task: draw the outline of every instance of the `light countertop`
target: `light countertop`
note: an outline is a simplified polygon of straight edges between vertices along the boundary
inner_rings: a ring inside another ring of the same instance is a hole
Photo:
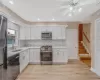
[[[9,57],[15,55],[24,51],[28,49],[40,49],[40,47],[21,47],[23,48],[19,48],[16,50],[20,49],[22,50],[14,52],[12,51],[8,51],[7,57],[8,56]],[[67,47],[63,46],[56,46],[58,47],[53,47],[53,49],[67,49]]]

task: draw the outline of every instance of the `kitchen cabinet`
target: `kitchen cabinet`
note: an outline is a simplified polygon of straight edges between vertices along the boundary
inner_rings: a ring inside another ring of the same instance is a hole
[[[62,27],[57,26],[53,26],[52,29],[53,31],[52,32],[53,36],[52,34],[52,39],[62,39],[62,34],[61,29]]]
[[[52,26],[54,25],[46,26],[47,25],[43,26],[38,26],[24,27],[20,27],[20,40],[26,40],[24,39],[28,40],[32,39],[30,40],[39,40],[37,39],[41,40],[41,33],[43,32],[47,32],[45,31],[49,32],[52,32],[52,38],[53,40],[62,39],[66,39],[66,35],[64,34],[66,34],[66,30],[65,26],[56,26],[58,25],[54,26],[56,25]]]
[[[25,38],[26,40],[30,40],[31,38],[31,32],[29,31],[31,31],[29,26],[24,28],[25,34],[24,32]]]
[[[62,49],[58,48],[60,49],[53,49],[53,64],[66,64],[68,61],[68,53],[66,49]]]
[[[30,33],[31,35],[30,31],[30,27],[20,27],[20,40],[30,40],[31,38],[31,36]]]
[[[20,29],[20,40],[25,40],[25,27],[21,26]]]
[[[26,50],[20,53],[20,72],[22,72],[29,63],[29,49]]]
[[[30,49],[30,64],[40,64],[40,49],[36,48],[37,49]]]
[[[32,41],[34,39],[41,39],[41,27],[39,26],[35,26],[31,27],[31,37]]]
[[[64,25],[61,29],[61,37],[62,35],[61,39],[66,39],[66,27]]]
[[[66,38],[65,33],[66,33],[66,29],[65,26],[60,26],[54,25],[50,25],[48,26],[42,26],[41,31],[42,32],[46,32],[44,31],[51,32],[52,32],[52,39],[56,40],[57,39],[65,39]]]

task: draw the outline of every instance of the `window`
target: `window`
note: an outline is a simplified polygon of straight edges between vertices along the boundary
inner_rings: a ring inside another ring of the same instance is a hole
[[[13,46],[15,44],[16,38],[16,31],[11,29],[7,29],[7,42],[8,46]]]

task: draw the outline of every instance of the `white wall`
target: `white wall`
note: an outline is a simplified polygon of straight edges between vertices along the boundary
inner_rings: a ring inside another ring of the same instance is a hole
[[[79,24],[77,23],[69,23],[68,26],[66,33],[66,39],[67,47],[69,55],[69,59],[79,59],[78,54],[78,28]]]
[[[91,25],[91,55],[92,61],[91,66],[91,70],[96,73],[100,76],[100,68],[98,70],[96,69],[99,65],[100,66],[100,59],[96,59],[98,58],[96,47],[96,46],[95,42],[97,38],[96,31],[95,20],[99,18],[100,18],[100,16],[97,16],[92,20]],[[100,52],[99,51],[99,53],[100,53]]]

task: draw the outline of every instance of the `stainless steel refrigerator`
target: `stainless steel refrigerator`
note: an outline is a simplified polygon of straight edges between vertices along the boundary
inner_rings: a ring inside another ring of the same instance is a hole
[[[3,17],[5,16],[0,15],[0,65],[3,65],[3,68],[6,69],[7,69],[7,18]]]
[[[0,80],[7,80],[3,78],[5,77],[5,71],[7,71],[7,18],[3,17],[5,16],[0,15]]]

